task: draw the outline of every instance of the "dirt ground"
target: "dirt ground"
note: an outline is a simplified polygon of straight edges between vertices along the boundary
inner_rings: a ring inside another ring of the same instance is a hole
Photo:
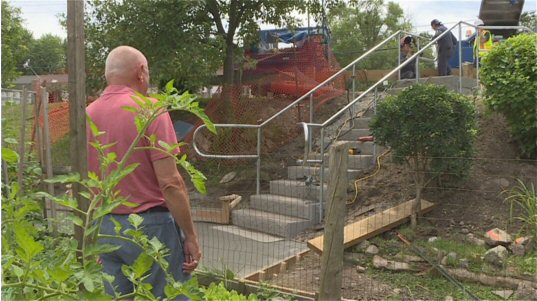
[[[461,231],[474,233],[478,236],[493,228],[498,227],[515,233],[517,229],[517,224],[508,225],[509,215],[509,205],[504,200],[505,195],[501,192],[508,190],[517,184],[517,179],[523,180],[526,184],[533,182],[537,186],[537,161],[524,160],[517,157],[516,147],[511,141],[504,118],[496,114],[486,115],[482,113],[479,118],[479,131],[476,142],[476,157],[469,177],[460,183],[442,185],[432,182],[424,192],[424,198],[438,205],[421,219],[420,225],[427,225],[418,228],[416,239],[426,239],[431,236],[449,237],[460,236]],[[381,169],[373,178],[359,184],[359,193],[355,202],[347,207],[346,224],[410,199],[415,195],[411,178],[404,168],[391,162],[389,155],[381,161]],[[392,298],[397,288],[385,282],[373,278],[366,273],[357,273],[355,264],[345,263],[343,274],[343,297],[352,299],[369,300]],[[306,290],[310,289],[314,291],[320,286],[320,256],[311,253],[295,267],[271,280],[273,284]],[[300,239],[305,241],[322,234],[322,230],[316,231],[312,230],[301,234]],[[377,209],[367,214],[358,215],[361,208],[368,205],[375,205]],[[394,231],[383,234],[387,237],[394,235]]]

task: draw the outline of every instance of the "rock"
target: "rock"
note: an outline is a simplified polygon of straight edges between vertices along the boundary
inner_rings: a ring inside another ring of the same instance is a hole
[[[393,290],[393,292],[395,295],[399,295],[401,293],[401,289],[397,288]]]
[[[455,301],[455,299],[451,296],[446,296],[444,299],[444,301]]]
[[[510,185],[510,181],[504,178],[498,178],[500,179],[496,179],[492,181],[492,182],[498,186],[502,186],[500,187],[505,188],[509,186]]]
[[[365,252],[366,254],[375,255],[379,253],[379,251],[378,247],[374,245],[370,245],[369,248],[368,246]]]
[[[464,226],[466,224],[462,221],[460,221],[459,224],[460,226]]]
[[[425,261],[422,257],[410,255],[397,254],[396,258],[401,260],[405,262],[423,262]]]
[[[459,259],[459,267],[466,269],[470,268],[469,267],[469,260],[465,258],[461,259]]]
[[[450,252],[445,256],[443,257],[440,263],[445,266],[446,265],[450,264],[449,263],[453,264],[457,258],[457,254],[454,252]]]
[[[492,291],[492,293],[505,299],[507,299],[515,292],[512,290],[502,290],[500,291]]]
[[[415,271],[417,270],[408,264],[409,263],[393,261],[385,259],[377,255],[376,254],[373,258],[373,266],[376,268],[381,269],[386,269],[394,271]]]
[[[527,236],[525,237],[520,237],[516,239],[515,240],[513,243],[515,245],[523,246],[524,250],[524,253],[528,253],[532,251],[534,243],[533,240],[534,239],[533,236]]]
[[[485,253],[484,258],[485,261],[494,265],[499,265],[499,266],[503,265],[504,261],[507,257],[508,255],[508,251],[505,247],[501,246],[497,246],[497,247],[490,249]]]
[[[480,246],[484,246],[486,244],[484,240],[480,239],[475,237],[473,233],[468,233],[467,236],[466,240],[470,243]]]
[[[236,177],[237,173],[234,171],[232,171],[223,176],[219,183],[222,184],[228,183],[230,182]]]
[[[369,241],[367,240],[365,240],[361,242],[353,247],[352,250],[356,252],[365,252],[366,249],[371,245]]]
[[[512,241],[511,235],[510,235],[506,232],[498,228],[494,228],[494,229],[488,231],[485,235],[485,241],[488,245],[493,246],[503,245],[504,246],[508,246]]]
[[[519,244],[513,243],[509,247],[513,254],[517,256],[523,257],[526,253],[524,246]]]
[[[529,286],[524,283],[520,283],[518,286],[516,293],[515,291],[514,299],[517,300],[529,300],[536,301],[537,299],[537,289],[533,288]]]
[[[462,234],[469,234],[469,229],[465,228],[462,228],[461,231]]]
[[[439,239],[437,238],[439,237],[433,236],[428,238],[428,242],[431,243]]]
[[[359,273],[365,273],[366,269],[366,267],[361,266],[357,265],[356,267],[356,271]]]

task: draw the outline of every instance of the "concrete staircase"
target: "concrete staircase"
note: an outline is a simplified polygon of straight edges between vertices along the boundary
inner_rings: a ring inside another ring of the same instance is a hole
[[[329,178],[330,168],[328,164],[328,154],[325,153],[323,162],[325,171],[322,184],[320,178],[321,164],[306,164],[287,167],[287,179],[271,180],[269,193],[250,196],[250,208],[234,210],[232,212],[232,223],[237,226],[288,238],[295,236],[306,229],[321,222],[319,198],[321,185],[324,185],[324,192],[327,192],[325,180]],[[369,109],[361,112],[360,117],[355,117],[353,127],[339,134],[336,140],[349,142],[349,147],[357,149],[356,154],[349,154],[348,169],[348,177],[351,182],[373,167],[376,157],[383,150],[372,142],[359,142],[358,137],[370,135],[369,124],[373,115],[373,110]],[[458,91],[458,77],[452,76],[421,79],[420,81],[446,85],[451,89]],[[402,89],[415,83],[415,80],[401,80],[392,88],[384,93],[393,95],[398,94]],[[463,86],[463,92],[472,93],[472,88],[476,86],[475,79],[474,82],[465,80]],[[308,159],[320,160],[322,155],[313,153]],[[334,126],[331,131],[336,131]]]

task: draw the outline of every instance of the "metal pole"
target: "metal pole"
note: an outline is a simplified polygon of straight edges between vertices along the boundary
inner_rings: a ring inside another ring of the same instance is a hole
[[[419,65],[420,61],[420,56],[417,56],[416,59],[416,68],[415,72],[416,76],[416,82],[419,82],[420,74],[420,69]],[[420,39],[417,39],[417,51],[421,50],[420,49]]]
[[[355,66],[356,68],[355,63],[352,68],[352,98],[354,101],[355,97],[355,81],[356,73]]]
[[[27,96],[27,92],[26,87],[23,87],[22,93],[21,104],[21,122],[19,152],[18,177],[18,183],[19,189],[18,193],[19,197],[23,195],[23,178],[25,150],[25,143],[26,121],[26,116]]]
[[[313,123],[314,114],[313,109],[314,104],[313,97],[313,93],[311,93],[310,96],[310,117],[309,122],[312,123]],[[312,152],[312,135],[311,131],[308,131],[308,142],[309,152]],[[307,160],[307,158],[304,159]]]
[[[461,44],[462,36],[462,26],[459,22],[459,39],[458,43],[459,61],[459,91],[462,95],[462,42]]]
[[[319,210],[320,217],[319,221],[323,220],[323,213],[324,208],[323,204],[324,198],[324,167],[324,148],[325,128],[321,126],[321,132],[320,136],[321,141],[320,146],[321,144],[320,159],[321,163],[320,172],[320,179],[319,177],[320,182],[319,191],[320,191],[319,200],[319,205],[320,203]]]
[[[44,133],[43,138],[45,149],[45,161],[46,175],[47,179],[51,179],[53,177],[52,166],[51,145],[49,124],[48,115],[48,93],[45,87],[41,87],[42,95],[43,122]],[[51,200],[47,200],[50,205],[51,213],[51,218],[57,218],[56,203]],[[49,194],[54,195],[54,187],[53,183],[47,183],[47,189]],[[49,221],[49,226],[51,226],[53,234],[56,234],[57,230],[56,223],[50,220]]]
[[[258,128],[257,137],[258,137],[257,142],[257,149],[256,176],[256,194],[260,194],[260,181],[261,161],[261,150],[262,136],[261,138],[262,132],[261,127]]]
[[[475,54],[476,60],[476,78],[477,88],[480,92],[479,74],[480,64],[480,55],[479,51],[480,43],[480,38],[479,27],[476,27],[476,37],[475,44],[476,42],[476,47],[474,51],[477,53]]]
[[[398,66],[402,65],[401,64],[401,50],[400,45],[401,35],[400,31],[397,36],[397,40],[398,58]],[[401,72],[399,68],[398,73],[398,78],[400,81],[401,77]]]

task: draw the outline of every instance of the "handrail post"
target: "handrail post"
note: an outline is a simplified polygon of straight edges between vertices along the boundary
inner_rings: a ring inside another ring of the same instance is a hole
[[[399,32],[397,36],[397,41],[398,56],[397,61],[398,59],[398,66],[402,65],[401,64],[401,46],[400,48],[401,33]],[[398,73],[398,78],[400,81],[401,77],[401,72],[399,68]]]
[[[420,65],[419,67],[420,61],[420,56],[417,56],[416,59],[416,71],[415,69],[416,80],[417,84],[419,82],[420,74]],[[420,39],[417,39],[417,51],[421,50],[420,49]]]
[[[313,119],[314,115],[313,110],[314,103],[313,98],[313,93],[311,93],[310,96],[310,110],[309,123],[313,123]],[[312,152],[313,149],[312,144],[312,135],[311,131],[308,131],[308,142],[309,152]],[[305,159],[306,161],[306,158]]]
[[[463,94],[462,93],[462,42],[461,44],[462,38],[462,25],[463,24],[459,23],[459,39],[458,43],[459,61],[459,93]]]
[[[475,54],[476,74],[476,82],[478,91],[481,92],[481,90],[479,80],[480,59],[479,47],[480,43],[480,38],[479,27],[476,27],[476,39],[474,43],[476,43],[477,47],[477,49],[474,49]]]
[[[324,177],[324,155],[325,151],[324,149],[325,127],[321,127],[321,141],[320,146],[321,144],[320,157],[321,164],[320,171],[320,178],[319,176],[320,184],[319,189],[320,193],[319,198],[319,221],[320,223],[323,219],[324,208],[323,204],[324,198],[324,189],[323,185]]]
[[[256,172],[256,194],[260,195],[260,181],[261,161],[261,147],[262,139],[261,135],[262,135],[261,127],[258,127],[257,138],[258,136],[257,143],[257,147]]]
[[[352,71],[352,99],[355,99],[355,84],[356,70],[356,66],[357,65],[353,64]]]

